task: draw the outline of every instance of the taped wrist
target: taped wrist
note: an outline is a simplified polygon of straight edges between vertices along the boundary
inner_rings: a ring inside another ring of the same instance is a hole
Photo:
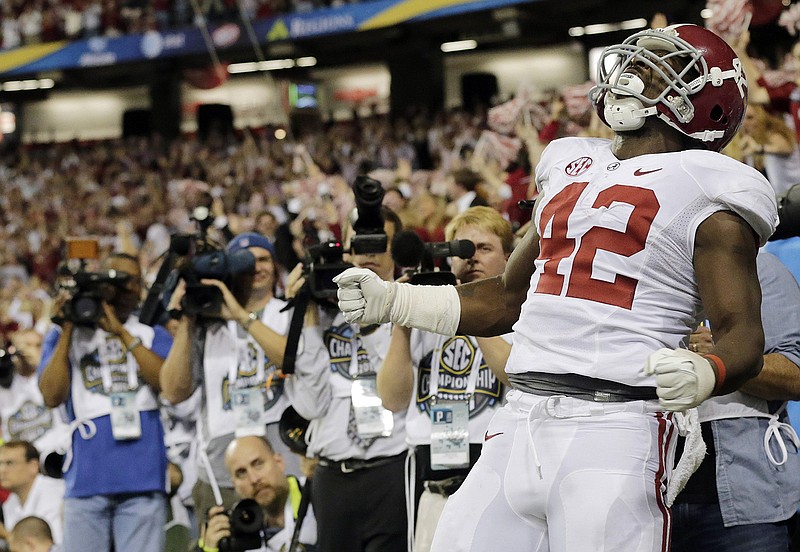
[[[727,374],[727,369],[722,360],[718,356],[710,354],[701,355],[711,362],[716,369],[716,383],[713,390],[714,394],[718,393],[724,384]]]
[[[422,286],[403,283],[396,283],[392,286],[394,293],[394,298],[391,304],[389,317],[392,322],[399,325],[418,329],[453,337],[457,331],[460,320],[461,312],[460,298],[455,287],[451,285],[441,286]]]

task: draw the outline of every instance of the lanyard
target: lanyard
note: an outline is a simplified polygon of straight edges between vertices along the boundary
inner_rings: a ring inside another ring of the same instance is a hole
[[[236,360],[229,365],[228,376],[229,385],[233,386],[238,378],[240,367],[249,368],[249,352],[252,348],[256,354],[256,373],[258,382],[263,382],[265,378],[265,372],[264,363],[265,355],[263,350],[255,340],[249,333],[243,338],[239,337],[239,324],[231,319],[227,324],[230,333],[233,337],[235,344]],[[258,312],[259,321],[263,322],[265,308]]]
[[[138,371],[135,362],[132,362],[130,357],[131,353],[124,350],[123,344],[121,338],[107,333],[102,330],[98,330],[98,334],[101,340],[98,346],[98,355],[101,362],[101,373],[103,388],[106,394],[110,394],[114,391],[111,365],[110,359],[115,358],[120,358],[124,356],[127,369],[127,378],[128,390],[136,390],[138,387]]]
[[[469,340],[468,336],[455,336],[451,338],[437,334],[436,337],[435,345],[431,359],[430,395],[438,399],[439,395],[439,370],[442,360],[441,358],[443,343],[446,338],[452,340],[459,338]],[[477,354],[474,358],[473,365],[470,369],[469,377],[466,389],[462,392],[454,391],[454,394],[466,394],[466,399],[469,400],[475,392],[480,369],[480,362],[477,362]],[[479,350],[476,346],[476,352]]]
[[[361,344],[362,344],[360,331],[351,325],[352,334],[350,342],[351,344],[351,356],[349,369],[349,373],[354,379],[360,375],[371,371],[368,363],[366,370],[362,370],[359,360],[359,352]]]

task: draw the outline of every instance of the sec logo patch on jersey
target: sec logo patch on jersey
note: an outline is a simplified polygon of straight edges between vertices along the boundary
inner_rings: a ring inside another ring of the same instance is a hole
[[[584,173],[591,167],[593,163],[593,159],[589,157],[584,156],[574,160],[567,164],[564,170],[566,174],[572,177],[578,176]]]

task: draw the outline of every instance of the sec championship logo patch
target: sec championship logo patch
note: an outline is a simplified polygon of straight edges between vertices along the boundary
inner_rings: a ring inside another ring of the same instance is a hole
[[[592,166],[593,160],[589,157],[581,157],[569,163],[565,168],[565,173],[570,176],[574,177],[578,176],[582,174]]]

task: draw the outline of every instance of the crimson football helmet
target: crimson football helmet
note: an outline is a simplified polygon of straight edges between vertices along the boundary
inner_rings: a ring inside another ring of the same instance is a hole
[[[660,29],[645,30],[634,34],[620,44],[605,48],[599,60],[598,83],[590,92],[590,98],[604,123],[616,131],[636,130],[642,126],[646,118],[654,115],[687,136],[699,141],[709,150],[719,151],[727,145],[736,133],[743,119],[747,104],[747,82],[739,59],[731,47],[714,33],[702,27],[689,24],[679,24]],[[661,77],[665,87],[652,98],[644,95],[647,83],[643,82],[640,73],[643,65],[650,69],[650,79]]]

